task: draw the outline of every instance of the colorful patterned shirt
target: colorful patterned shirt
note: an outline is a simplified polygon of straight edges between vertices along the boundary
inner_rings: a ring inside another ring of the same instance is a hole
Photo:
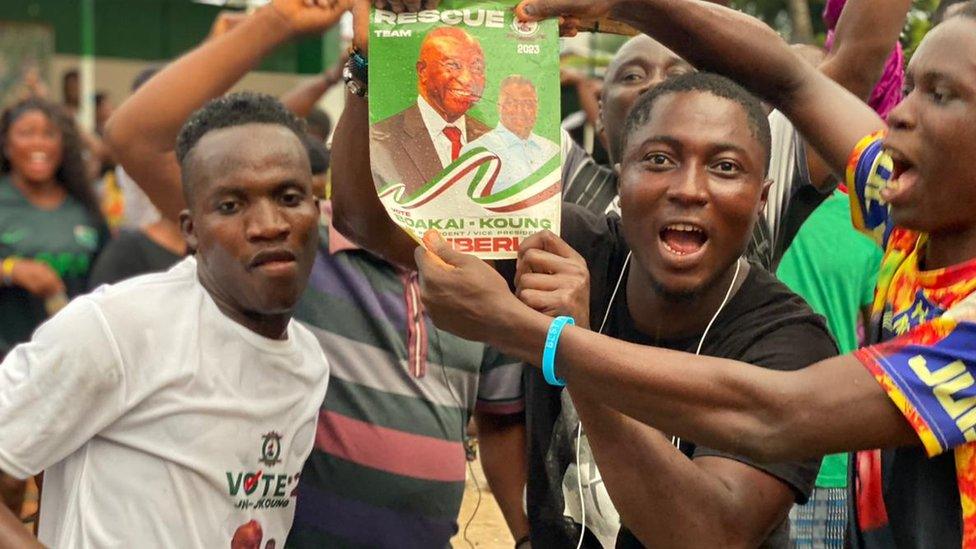
[[[854,355],[869,369],[918,434],[923,446],[857,453],[852,485],[855,490],[855,547],[954,547],[976,548],[976,448],[971,442],[976,440],[976,356],[976,325],[961,320],[975,320],[970,314],[960,314],[976,286],[976,259],[941,269],[920,270],[927,236],[894,226],[880,192],[892,177],[892,160],[882,149],[881,133],[864,138],[851,154],[846,176],[852,202],[852,216],[855,226],[873,236],[885,249],[873,304],[867,342],[877,344],[857,351]]]
[[[416,273],[399,270],[375,256],[352,245],[332,228],[322,227],[320,247],[306,291],[294,315],[315,334],[330,359],[333,377],[320,413],[314,447],[302,473],[294,524],[287,547],[447,547],[455,532],[465,485],[466,462],[462,439],[473,408],[496,414],[517,413],[523,409],[520,363],[507,359],[483,344],[461,339],[435,328],[423,310]]]

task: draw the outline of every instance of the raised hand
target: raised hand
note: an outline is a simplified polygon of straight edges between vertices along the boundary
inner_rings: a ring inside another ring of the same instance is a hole
[[[524,240],[520,246],[515,278],[516,296],[524,303],[533,309],[553,317],[565,315],[574,317],[577,326],[589,328],[589,273],[584,259],[564,241],[550,231],[541,231]]]
[[[290,27],[295,34],[307,34],[323,32],[335,25],[343,13],[352,8],[355,0],[273,0],[271,7]]]

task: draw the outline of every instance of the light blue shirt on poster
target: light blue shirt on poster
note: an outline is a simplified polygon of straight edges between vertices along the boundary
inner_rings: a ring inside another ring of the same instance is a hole
[[[501,162],[501,169],[492,188],[492,194],[502,191],[524,180],[540,168],[555,155],[560,153],[560,146],[532,132],[527,139],[522,139],[499,123],[496,128],[488,132],[477,139],[472,141],[462,150],[462,154],[477,147],[483,147],[500,158]]]

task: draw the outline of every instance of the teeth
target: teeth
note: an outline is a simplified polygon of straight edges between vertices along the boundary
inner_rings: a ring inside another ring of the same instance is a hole
[[[685,232],[691,232],[704,233],[701,229],[692,225],[686,224],[673,224],[667,226],[666,229],[669,230]]]
[[[46,161],[48,157],[46,153],[38,151],[30,152],[29,161]]]

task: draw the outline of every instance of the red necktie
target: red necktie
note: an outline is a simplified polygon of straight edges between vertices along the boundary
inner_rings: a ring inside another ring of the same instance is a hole
[[[443,130],[443,132],[451,142],[451,160],[452,162],[458,158],[462,146],[461,139],[461,132],[456,126],[446,126]]]

